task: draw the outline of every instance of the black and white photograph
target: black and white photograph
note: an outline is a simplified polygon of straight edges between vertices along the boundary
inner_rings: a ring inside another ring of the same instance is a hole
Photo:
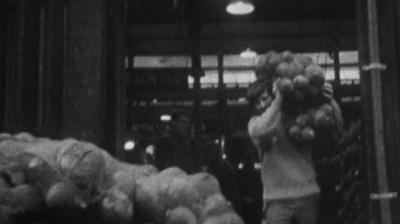
[[[400,224],[400,57],[400,1],[394,0],[0,0],[0,224]]]

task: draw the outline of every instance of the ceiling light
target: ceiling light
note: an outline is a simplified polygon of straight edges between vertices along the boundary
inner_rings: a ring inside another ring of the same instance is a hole
[[[167,114],[164,114],[160,116],[160,120],[164,122],[168,122],[171,121],[171,115]]]
[[[240,57],[245,58],[253,58],[257,56],[257,53],[249,48],[246,49],[246,50],[240,53]]]
[[[126,143],[125,141],[124,148],[126,151],[130,151],[134,149],[135,147],[135,142],[132,140],[128,140]]]
[[[226,10],[227,12],[234,15],[243,15],[248,14],[254,11],[254,6],[250,0],[233,0],[227,5]]]

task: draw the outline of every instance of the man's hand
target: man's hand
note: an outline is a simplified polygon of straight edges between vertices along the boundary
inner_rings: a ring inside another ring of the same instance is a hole
[[[281,98],[281,94],[278,88],[278,83],[279,83],[281,79],[279,78],[277,78],[273,83],[272,90],[273,96],[274,94],[274,99]]]

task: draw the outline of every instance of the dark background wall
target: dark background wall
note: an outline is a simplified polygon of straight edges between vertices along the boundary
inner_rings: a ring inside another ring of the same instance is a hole
[[[125,24],[125,0],[113,1],[87,0],[81,1],[47,0],[36,1],[32,0],[18,0],[16,1],[2,1],[0,26],[2,30],[0,40],[0,96],[0,126],[3,131],[12,133],[25,131],[35,135],[53,138],[72,137],[92,142],[114,153],[122,143],[118,138],[123,135],[124,111],[123,105],[125,93],[121,81],[124,76]]]

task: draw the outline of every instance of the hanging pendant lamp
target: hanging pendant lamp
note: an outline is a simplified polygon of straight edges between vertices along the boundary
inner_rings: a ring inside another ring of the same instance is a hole
[[[255,7],[254,7],[253,3],[249,0],[231,0],[229,4],[227,5],[226,10],[229,13],[233,15],[245,15],[253,12]]]

